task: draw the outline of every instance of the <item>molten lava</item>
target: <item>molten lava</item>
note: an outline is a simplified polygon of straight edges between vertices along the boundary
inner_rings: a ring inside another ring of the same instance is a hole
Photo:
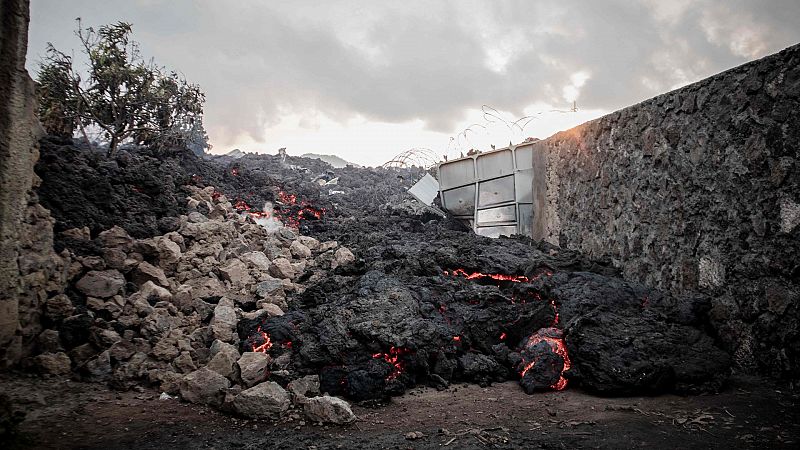
[[[405,363],[399,358],[402,356],[411,353],[411,350],[405,348],[392,346],[388,353],[376,353],[371,356],[375,359],[382,359],[393,366],[393,371],[386,377],[386,381],[393,380],[403,373],[405,369]]]
[[[263,331],[259,325],[256,331],[257,334],[259,334],[262,340],[262,343],[258,345],[254,344],[252,346],[252,351],[257,352],[266,353],[273,345],[269,334]]]
[[[532,282],[544,276],[551,276],[553,273],[548,270],[543,271],[537,275],[531,278],[521,275],[509,275],[503,274],[474,272],[470,273],[464,269],[458,268],[460,269],[454,269],[452,272],[444,271],[444,275],[460,276],[470,280],[474,280],[488,278],[497,281],[508,281],[516,283],[527,283]]]
[[[255,210],[248,204],[243,200],[240,199],[235,202],[234,207],[236,210],[242,214],[248,215],[254,219],[267,218],[271,217],[272,213],[271,211],[261,211]]]
[[[304,201],[297,203],[297,197],[293,194],[288,194],[282,191],[278,195],[284,209],[258,211],[242,199],[235,200],[234,207],[240,214],[250,215],[253,219],[271,218],[273,215],[286,226],[298,228],[302,220],[314,220],[321,219],[325,212],[325,209],[318,209],[313,207],[308,203]]]
[[[562,374],[571,368],[571,364],[566,346],[563,339],[563,332],[559,329],[550,327],[541,329],[536,333],[530,336],[524,346],[524,349],[530,349],[544,341],[550,348],[552,352],[558,354],[564,361],[560,376],[558,381],[549,387],[555,390],[562,390],[566,388],[568,381]],[[534,358],[529,361],[524,361],[525,365],[520,372],[520,376],[524,377],[528,371],[536,365],[538,358]]]
[[[289,227],[299,228],[301,220],[310,220],[321,219],[326,210],[316,208],[306,201],[300,201],[299,203],[296,195],[280,191],[278,194],[279,202],[288,208],[275,213],[281,221]]]
[[[509,281],[518,283],[523,282],[527,282],[530,280],[525,276],[519,276],[500,274],[486,274],[478,272],[469,273],[462,269],[456,269],[452,271],[452,276],[462,276],[469,280],[488,278],[498,281]],[[445,270],[444,275],[450,275],[450,273]]]
[[[550,386],[553,390],[563,390],[567,385],[568,381],[563,375],[571,366],[567,349],[563,339],[563,331],[556,327],[560,324],[560,317],[557,304],[552,299],[548,301],[554,311],[554,318],[550,328],[542,328],[530,336],[523,348],[523,356],[526,349],[531,349],[539,343],[544,342],[548,345],[552,352],[560,356],[564,361],[560,376],[557,382]],[[553,276],[552,271],[546,270],[531,278],[520,275],[512,275],[475,272],[468,272],[463,269],[455,269],[451,272],[445,271],[443,275],[450,276],[463,277],[469,280],[489,279],[498,282],[506,281],[517,283],[530,283],[544,276]],[[525,303],[529,300],[544,301],[538,292],[533,292],[521,297],[512,295],[512,303]],[[523,357],[524,364],[519,376],[524,377],[527,372],[537,364],[539,357],[533,357],[527,360]],[[505,340],[507,336],[504,331],[500,336],[500,340]],[[454,341],[460,340],[454,336]]]

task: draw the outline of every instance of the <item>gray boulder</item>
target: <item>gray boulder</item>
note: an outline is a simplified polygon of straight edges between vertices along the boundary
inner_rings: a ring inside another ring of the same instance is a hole
[[[245,352],[236,363],[239,370],[241,380],[245,387],[251,387],[265,380],[268,375],[268,366],[272,359],[268,354],[259,352]]]
[[[350,423],[356,420],[356,416],[352,411],[349,404],[340,398],[327,396],[316,397],[307,399],[304,405],[304,412],[309,420],[316,422],[340,424],[345,424]]]
[[[158,285],[165,287],[169,287],[169,282],[165,275],[164,271],[160,268],[152,265],[146,262],[141,262],[136,268],[133,273],[133,280],[137,285],[141,285],[148,281],[151,281]]]
[[[103,271],[90,271],[79,280],[76,284],[77,289],[89,297],[108,298],[117,294],[125,284],[125,278],[118,270],[105,270]]]
[[[229,342],[233,341],[236,334],[235,330],[238,319],[237,318],[236,313],[233,307],[220,303],[214,308],[214,316],[211,322],[211,328],[214,337],[225,342]]]
[[[348,264],[355,261],[355,257],[353,253],[349,249],[345,247],[341,247],[334,252],[334,257],[331,263],[331,269]]]
[[[33,359],[41,372],[54,375],[62,375],[69,374],[71,370],[71,362],[69,357],[63,352],[56,353],[45,353],[38,355]]]
[[[118,226],[115,226],[110,229],[99,233],[98,238],[103,247],[110,248],[125,247],[130,246],[133,242],[133,238],[122,228]]]
[[[199,403],[214,406],[221,406],[225,397],[225,391],[230,387],[230,383],[228,379],[218,373],[207,368],[203,367],[185,376],[180,383],[180,393],[184,400],[194,403]]]
[[[253,418],[278,417],[289,408],[291,402],[289,393],[276,383],[269,381],[243,391],[233,400],[233,406],[236,412],[246,417]]]
[[[287,387],[293,396],[293,401],[298,404],[305,404],[308,397],[314,397],[320,395],[320,381],[318,375],[308,375],[290,382]]]
[[[290,252],[295,258],[302,259],[310,258],[312,254],[311,250],[301,242],[297,240],[293,241],[290,247]]]
[[[211,359],[206,367],[224,376],[229,379],[233,379],[235,374],[235,366],[240,357],[238,350],[232,345],[219,340],[215,340],[211,348]]]

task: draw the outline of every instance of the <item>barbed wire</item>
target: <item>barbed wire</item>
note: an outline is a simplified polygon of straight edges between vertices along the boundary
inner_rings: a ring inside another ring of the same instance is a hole
[[[515,138],[514,133],[524,134],[526,128],[529,124],[547,114],[555,113],[564,114],[578,111],[576,102],[573,102],[572,108],[566,110],[556,109],[541,111],[512,120],[504,118],[501,112],[493,107],[485,104],[481,106],[482,117],[483,123],[473,123],[454,136],[450,137],[447,147],[447,156],[454,152],[461,152],[462,156],[464,151],[474,151],[476,147],[469,138],[470,134],[486,133],[491,125],[504,125],[508,130],[508,138],[510,144]]]
[[[440,159],[434,151],[428,148],[419,147],[404,151],[382,165],[381,167],[388,168],[408,168],[414,166],[421,167],[425,169],[428,169],[438,164]]]

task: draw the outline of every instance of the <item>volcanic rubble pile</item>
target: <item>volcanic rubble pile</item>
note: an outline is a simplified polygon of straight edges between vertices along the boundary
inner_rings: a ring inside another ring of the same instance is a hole
[[[66,375],[74,371],[86,380],[107,381],[122,389],[141,383],[154,384],[167,394],[179,394],[186,400],[221,407],[249,417],[297,416],[289,407],[301,407],[310,419],[317,421],[347,422],[355,419],[345,401],[327,396],[320,396],[317,376],[291,378],[287,368],[291,363],[291,344],[278,344],[268,355],[269,341],[260,342],[260,352],[244,345],[237,332],[237,323],[281,316],[287,308],[286,295],[304,290],[296,281],[303,274],[312,281],[316,272],[330,270],[355,259],[350,251],[334,242],[320,242],[283,227],[270,234],[249,215],[241,215],[227,199],[212,188],[189,187],[188,214],[180,216],[177,231],[145,239],[133,239],[122,227],[113,227],[92,239],[88,228],[63,231],[74,248],[69,269],[70,286],[66,293],[46,300],[45,330],[36,342],[41,353],[30,362],[43,373]]]
[[[265,203],[280,201],[281,186],[286,186],[286,191],[295,192],[308,176],[304,166],[316,167],[315,173],[324,173],[330,166],[319,161],[306,158],[288,157],[286,164],[278,156],[268,155],[251,156],[238,160],[222,157],[199,158],[190,151],[177,149],[169,153],[157,152],[146,147],[131,149],[120,149],[114,157],[108,158],[102,149],[90,149],[69,139],[46,137],[40,141],[40,158],[34,170],[42,181],[37,191],[40,202],[56,219],[55,232],[87,226],[93,236],[114,226],[120,226],[135,238],[147,238],[177,230],[177,216],[188,213],[185,197],[189,195],[188,186],[205,187],[212,186],[225,193],[232,203],[241,202],[251,208],[262,209]],[[315,189],[307,189],[306,195],[322,208],[326,206],[325,198]],[[62,235],[56,235],[57,250],[70,245]]]
[[[167,230],[157,233],[150,227],[135,238],[118,225],[97,233],[98,218],[53,214],[60,223],[78,226],[59,233],[71,281],[65,293],[46,300],[45,330],[30,365],[43,372],[107,381],[121,389],[145,383],[189,401],[213,405],[249,417],[297,418],[299,408],[313,421],[349,422],[355,418],[339,395],[357,401],[382,400],[420,383],[442,388],[453,382],[488,383],[515,378],[527,393],[577,386],[608,396],[668,392],[693,393],[719,390],[729,374],[729,356],[717,347],[707,325],[708,300],[702,297],[673,297],[620,279],[610,265],[586,260],[576,253],[521,238],[488,239],[464,230],[459,223],[411,199],[405,191],[424,172],[420,169],[325,169],[324,173],[303,169],[272,156],[249,156],[231,161],[201,161],[191,156],[166,166],[184,175],[169,181],[154,176],[152,190],[141,194],[124,182],[114,184],[115,215],[141,224],[124,211],[125,202],[159,204],[165,191],[176,209],[148,213],[151,220],[169,222]],[[48,158],[87,168],[93,176],[108,167],[125,180],[132,167],[141,168],[149,156],[132,155],[105,162],[79,152]],[[97,204],[82,181],[53,174],[57,164],[44,163],[44,171],[64,185],[54,192],[84,191],[78,197]],[[39,194],[52,202],[52,188]],[[105,211],[82,209],[91,216]]]

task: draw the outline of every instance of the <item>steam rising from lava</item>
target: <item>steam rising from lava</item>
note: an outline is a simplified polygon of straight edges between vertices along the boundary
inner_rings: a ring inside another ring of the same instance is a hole
[[[306,201],[298,202],[296,195],[280,191],[278,195],[280,207],[276,208],[272,202],[266,202],[261,211],[256,210],[245,201],[241,199],[237,200],[234,205],[235,209],[241,214],[250,216],[257,223],[262,226],[270,232],[273,232],[283,226],[287,226],[295,228],[299,228],[301,221],[306,220],[316,220],[321,219],[326,210],[316,208]]]

